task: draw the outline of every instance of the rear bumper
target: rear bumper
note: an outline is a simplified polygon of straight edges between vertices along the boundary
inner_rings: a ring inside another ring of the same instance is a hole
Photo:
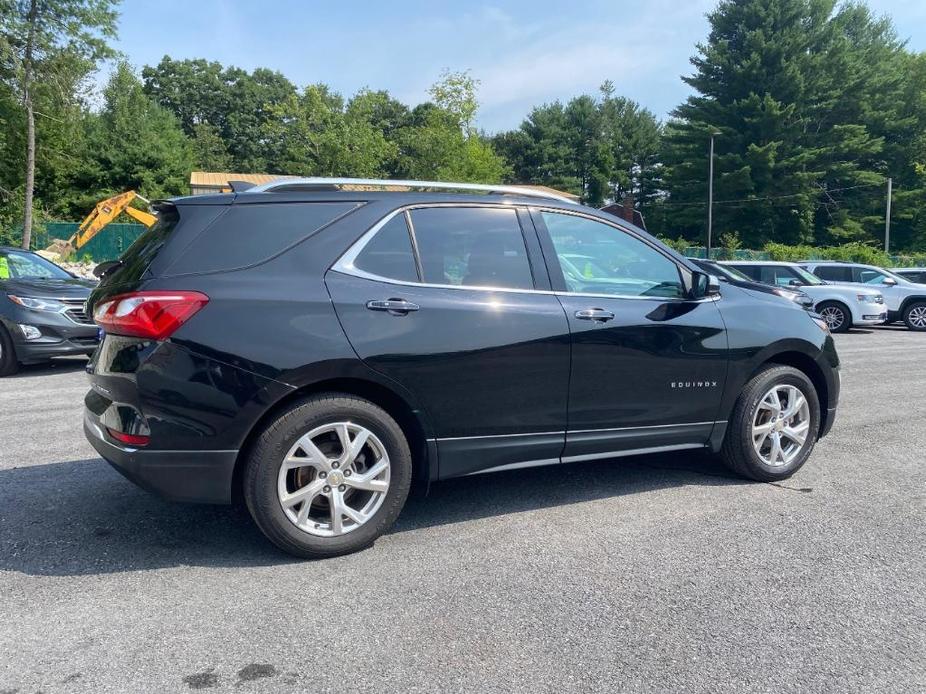
[[[118,471],[135,484],[151,492],[173,501],[222,504],[231,503],[232,481],[238,450],[209,451],[149,450],[119,445],[108,437],[98,419],[91,411],[85,411],[84,424],[85,436],[98,453]]]

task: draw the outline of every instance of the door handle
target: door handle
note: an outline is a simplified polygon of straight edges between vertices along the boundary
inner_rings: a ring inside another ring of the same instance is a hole
[[[577,319],[586,320],[590,320],[600,322],[605,322],[614,319],[615,315],[613,312],[598,308],[578,310],[574,314]]]
[[[420,306],[414,303],[401,299],[392,298],[387,300],[371,300],[366,303],[366,309],[377,311],[384,311],[394,315],[405,315],[410,312],[419,310]]]

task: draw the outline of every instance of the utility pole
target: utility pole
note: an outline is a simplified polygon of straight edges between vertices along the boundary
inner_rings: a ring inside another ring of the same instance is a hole
[[[711,259],[712,239],[713,195],[714,163],[714,137],[719,133],[712,132],[710,138],[709,171],[708,211],[707,232],[707,259]]]
[[[889,253],[890,241],[891,207],[892,205],[892,178],[887,178],[887,199],[886,208],[885,231],[885,235],[884,248],[886,253]]]

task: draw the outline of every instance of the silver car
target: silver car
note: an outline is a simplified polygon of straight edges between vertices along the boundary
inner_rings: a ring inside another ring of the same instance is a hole
[[[730,261],[723,263],[734,267],[756,281],[780,287],[798,288],[813,299],[815,310],[826,319],[832,333],[845,332],[853,327],[879,325],[885,323],[888,314],[884,298],[879,290],[860,287],[850,284],[837,284],[824,281],[796,263],[773,261]]]
[[[833,262],[813,261],[802,264],[811,272],[827,281],[850,282],[851,286],[875,289],[883,294],[888,311],[888,322],[903,321],[910,330],[919,331],[926,331],[926,284],[918,284],[890,270],[871,265],[847,262]]]

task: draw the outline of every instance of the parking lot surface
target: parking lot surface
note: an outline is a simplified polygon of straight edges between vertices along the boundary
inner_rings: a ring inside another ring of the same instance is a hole
[[[926,683],[926,336],[892,327],[837,336],[843,366],[843,396],[835,427],[802,471],[782,485],[743,483],[705,455],[681,454],[539,468],[473,477],[436,485],[428,498],[412,500],[392,532],[363,553],[321,562],[296,562],[271,547],[241,509],[167,503],[133,486],[98,458],[81,433],[82,398],[87,388],[82,359],[24,371],[0,382],[0,692],[253,691],[500,691],[923,692]]]

